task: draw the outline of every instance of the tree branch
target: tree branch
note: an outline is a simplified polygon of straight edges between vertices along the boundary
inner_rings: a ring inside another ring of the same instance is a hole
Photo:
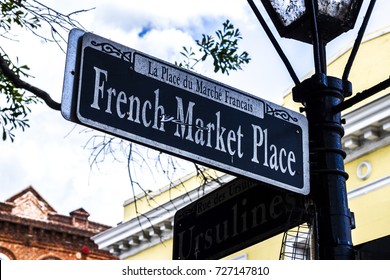
[[[60,111],[61,109],[61,104],[53,100],[50,95],[46,92],[24,81],[10,69],[8,64],[6,60],[5,60],[3,56],[0,56],[0,70],[7,79],[9,79],[16,88],[19,88],[24,89],[30,92],[40,98],[51,108],[55,110]]]

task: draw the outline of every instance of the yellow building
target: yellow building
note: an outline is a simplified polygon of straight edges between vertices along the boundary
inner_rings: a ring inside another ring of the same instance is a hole
[[[387,89],[344,111],[342,117],[346,120],[343,146],[346,152],[345,167],[350,177],[347,183],[349,206],[355,217],[356,227],[352,232],[352,239],[357,252],[357,259],[390,259],[390,93]],[[123,259],[172,259],[172,238],[173,220],[175,212],[195,200],[219,187],[221,183],[213,182],[203,184],[201,178],[194,174],[158,191],[127,200],[124,204],[124,221],[116,227],[93,237],[100,249],[107,250]],[[390,28],[366,36],[361,46],[350,75],[354,93],[363,91],[389,78],[390,52]],[[262,242],[235,253],[227,258],[240,259],[279,259],[283,241],[289,242],[288,235],[279,234]],[[341,77],[350,52],[349,48],[332,59],[328,69],[328,76]],[[308,245],[308,234],[303,230],[290,240],[294,251],[307,258],[306,247],[299,247],[300,244]],[[218,182],[227,183],[235,178],[226,174],[216,173],[211,175],[219,178]],[[293,102],[290,93],[285,98],[284,106],[298,110],[299,105]]]

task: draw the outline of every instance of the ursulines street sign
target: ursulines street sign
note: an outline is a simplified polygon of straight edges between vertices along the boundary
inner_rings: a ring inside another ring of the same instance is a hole
[[[68,120],[88,126],[201,164],[233,174],[255,179],[296,193],[307,194],[309,190],[308,128],[306,118],[300,114],[166,62],[90,33],[84,33],[77,29],[71,31],[66,63],[62,104],[62,114]]]
[[[218,259],[255,244],[288,230],[305,222],[304,196],[267,186],[260,182],[244,179],[235,179],[177,211],[174,218],[173,247],[173,259],[179,260],[210,259]]]

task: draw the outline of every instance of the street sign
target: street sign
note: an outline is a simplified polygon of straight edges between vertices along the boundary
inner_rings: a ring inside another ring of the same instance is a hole
[[[218,259],[267,239],[275,235],[288,230],[305,222],[303,196],[266,186],[261,183],[244,179],[236,179],[177,211],[174,218],[173,249],[173,259],[179,260],[198,259]]]
[[[228,173],[258,180],[284,189],[303,194],[309,194],[309,169],[307,120],[303,115],[181,68],[93,34],[73,29],[70,35],[65,73],[62,106],[62,114],[68,120],[88,126],[116,136],[154,148]]]

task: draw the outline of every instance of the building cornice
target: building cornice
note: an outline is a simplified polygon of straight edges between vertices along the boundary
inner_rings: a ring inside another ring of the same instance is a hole
[[[68,234],[76,235],[80,236],[89,237],[94,234],[100,231],[111,228],[108,226],[103,226],[98,229],[94,228],[82,227],[77,227],[71,224],[56,223],[50,220],[45,221],[43,220],[36,220],[4,213],[0,213],[0,222],[5,222],[13,224],[18,224],[23,226],[50,231],[56,232],[60,232]]]
[[[344,125],[345,135],[343,139],[343,147],[347,154],[346,163],[380,148],[389,145],[390,141],[390,93],[384,96],[351,112],[343,116],[347,123]]]
[[[390,185],[390,176],[386,176],[384,177],[364,185],[353,190],[348,193],[348,199],[350,200],[367,194],[371,192],[385,187],[389,187]]]

